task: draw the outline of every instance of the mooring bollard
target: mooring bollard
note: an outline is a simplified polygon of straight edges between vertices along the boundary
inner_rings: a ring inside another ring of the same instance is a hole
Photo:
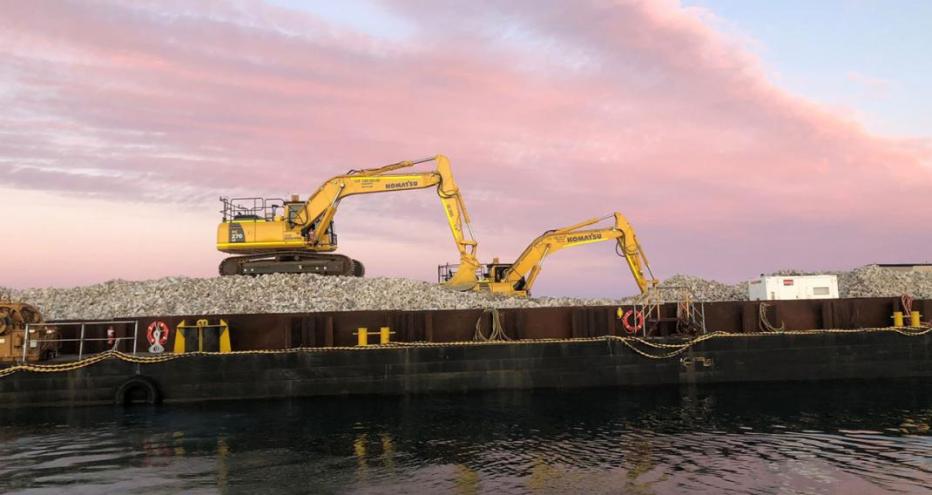
[[[390,332],[390,327],[380,327],[380,345],[390,344],[390,336],[396,333],[391,331]]]
[[[368,340],[370,333],[366,327],[359,327],[357,331],[353,334],[357,336],[357,346],[363,347],[369,345]],[[379,336],[379,345],[390,344],[390,336],[395,334],[395,332],[391,331],[389,327],[380,327],[378,334]]]
[[[894,322],[894,327],[895,327],[899,328],[904,326],[904,313],[900,311],[894,311],[892,318],[893,318]]]
[[[363,347],[368,345],[368,329],[365,327],[359,327],[356,333],[357,337],[357,346]]]

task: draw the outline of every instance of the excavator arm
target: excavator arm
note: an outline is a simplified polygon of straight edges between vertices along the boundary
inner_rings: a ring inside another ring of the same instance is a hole
[[[450,228],[460,256],[460,268],[454,276],[446,282],[447,286],[460,290],[470,290],[477,282],[475,273],[480,265],[476,257],[477,243],[471,230],[469,215],[459,189],[453,177],[449,159],[441,154],[433,157],[411,161],[404,161],[377,168],[351,171],[344,175],[334,177],[324,183],[306,202],[300,213],[290,220],[289,228],[299,228],[308,245],[312,247],[323,239],[331,224],[342,199],[352,195],[392,192],[436,187]],[[430,161],[436,162],[436,170],[423,172],[401,173],[389,173]]]
[[[612,216],[590,219],[574,225],[546,232],[534,240],[513,263],[501,270],[490,270],[490,279],[482,282],[479,290],[487,290],[493,293],[524,296],[528,295],[541,270],[543,261],[548,255],[565,248],[606,241],[616,240],[616,253],[624,257],[637,284],[642,293],[658,283],[651,272],[649,263],[629,222],[621,213],[615,212]],[[613,216],[614,222],[613,227],[589,229],[585,229]]]

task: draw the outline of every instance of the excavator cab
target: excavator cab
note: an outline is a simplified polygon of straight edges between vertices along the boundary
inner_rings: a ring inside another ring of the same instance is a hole
[[[499,262],[498,258],[494,258],[492,263],[483,264],[483,276],[479,281],[480,286],[484,281],[488,286],[488,282],[499,283],[505,282],[509,271],[512,267],[514,263],[503,263]],[[525,276],[521,276],[519,280],[512,285],[513,289],[520,295],[527,295],[522,293],[525,289],[527,284]]]
[[[494,263],[484,265],[485,276],[483,278],[498,282],[503,281],[508,270],[511,268],[512,264],[510,263],[507,264],[498,262],[497,258],[492,262]]]
[[[499,283],[505,282],[508,272],[514,264],[510,263],[501,263],[498,258],[493,258],[492,263],[479,264],[475,270],[476,274],[476,279],[469,279],[466,274],[468,268],[464,269],[462,264],[448,264],[438,265],[438,283],[449,286],[455,285],[454,278],[459,277],[471,281],[470,289],[482,291],[489,289],[490,282]],[[519,291],[523,291],[526,284],[526,280],[524,276],[514,285],[514,290]]]
[[[504,281],[508,271],[513,265],[512,263],[501,263],[496,256],[491,263],[483,264],[481,266],[481,275],[480,280],[499,282]]]

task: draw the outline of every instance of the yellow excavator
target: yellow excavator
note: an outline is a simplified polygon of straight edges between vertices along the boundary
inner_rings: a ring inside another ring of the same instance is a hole
[[[545,257],[561,249],[604,241],[617,241],[615,253],[625,258],[637,285],[642,293],[659,283],[652,272],[648,261],[629,222],[621,213],[616,212],[609,216],[593,218],[568,227],[547,231],[534,240],[513,263],[500,263],[496,261],[481,266],[482,275],[474,289],[478,291],[511,296],[528,297],[539,274]],[[454,265],[441,265],[438,272],[440,280],[451,278],[454,271],[459,272]],[[614,224],[610,227],[586,229],[610,218],[614,218]]]
[[[436,187],[460,257],[460,269],[445,282],[447,286],[461,290],[473,289],[477,281],[476,272],[480,265],[476,257],[477,243],[471,231],[470,219],[457,184],[454,180],[448,158],[442,155],[417,160],[404,161],[377,168],[350,171],[328,180],[304,202],[294,195],[288,200],[273,198],[221,198],[223,219],[217,230],[217,250],[236,255],[222,260],[219,269],[221,275],[284,273],[315,273],[323,275],[365,275],[362,262],[334,252],[337,248],[337,238],[333,220],[342,199],[352,195],[393,192]],[[405,173],[389,173],[426,162],[435,162],[435,170]]]

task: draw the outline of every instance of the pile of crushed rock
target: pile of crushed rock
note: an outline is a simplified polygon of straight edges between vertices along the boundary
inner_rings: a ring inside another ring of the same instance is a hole
[[[769,274],[781,276],[816,275],[835,275],[838,281],[839,297],[844,298],[869,297],[895,297],[907,294],[919,299],[932,299],[932,271],[899,270],[881,267],[877,265],[868,265],[849,271],[808,272],[790,269],[782,270]],[[708,301],[748,300],[748,281],[740,282],[732,285],[687,275],[676,275],[663,281],[659,287],[664,299],[673,300],[669,295],[677,292],[672,289],[686,287],[697,301]]]
[[[452,291],[432,283],[396,278],[325,277],[312,274],[278,274],[256,277],[241,276],[210,278],[173,277],[144,281],[116,280],[94,285],[73,288],[9,289],[0,288],[0,292],[15,300],[31,303],[39,307],[47,319],[100,319],[153,315],[190,315],[371,310],[473,309],[490,308],[614,305],[635,300],[631,298],[621,300],[550,297],[525,299]],[[882,297],[909,294],[917,298],[932,298],[932,272],[896,271],[870,265],[847,272],[837,272],[840,297]],[[662,282],[657,293],[660,300],[676,300],[686,291],[697,301],[747,300],[747,281],[732,285],[687,275],[676,275]],[[806,273],[785,269],[777,275],[801,275]]]
[[[498,307],[530,307],[613,304],[609,299],[540,298],[526,299],[504,297],[468,292],[456,292],[431,283],[399,278],[367,278],[324,276],[312,274],[275,274],[255,277],[239,276],[208,278],[169,277],[155,280],[137,281],[116,280],[94,285],[72,288],[49,288],[18,290],[0,290],[9,294],[11,299],[30,303],[39,307],[46,319],[94,319],[154,315],[191,315],[371,310],[467,309]]]
[[[899,270],[880,267],[876,265],[869,265],[850,271],[824,272],[838,276],[839,296],[843,298],[868,297],[892,297],[907,294],[919,299],[932,299],[932,271]],[[793,270],[782,270],[774,275],[808,275],[813,273],[801,272]]]

